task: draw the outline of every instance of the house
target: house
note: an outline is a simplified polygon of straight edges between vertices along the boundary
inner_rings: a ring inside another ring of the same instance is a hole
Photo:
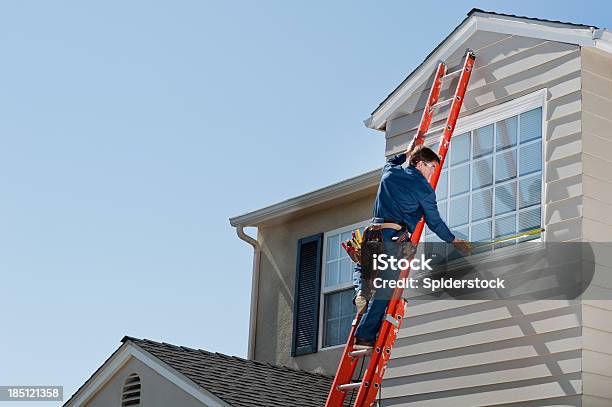
[[[295,405],[317,407],[324,405],[332,381],[332,377],[211,352],[129,337],[123,337],[121,345],[107,360],[77,391],[63,406],[68,407],[87,406],[121,407],[136,406],[159,407],[283,407]]]
[[[439,207],[452,230],[470,240],[489,240],[540,227],[546,228],[539,238],[546,242],[609,242],[612,234],[612,34],[607,30],[580,24],[508,15],[474,9],[367,118],[364,125],[383,134],[387,157],[404,150],[416,131],[438,61],[456,69],[468,48],[477,54],[476,63],[437,192]],[[434,301],[409,303],[383,383],[382,398],[384,406],[612,406],[612,301],[562,300],[532,301]],[[291,199],[229,219],[239,236],[254,247],[249,359],[334,375],[353,315],[350,262],[338,243],[369,221],[380,172],[375,170]],[[612,289],[612,264],[599,264],[592,284],[609,297]],[[256,238],[245,233],[245,227],[257,227]],[[442,124],[443,113],[434,117],[433,128]],[[438,135],[427,138],[426,144],[435,145]],[[448,85],[440,98],[448,98]]]

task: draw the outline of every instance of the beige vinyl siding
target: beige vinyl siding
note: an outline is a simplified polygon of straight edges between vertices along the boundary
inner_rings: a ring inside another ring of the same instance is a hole
[[[543,400],[559,406],[578,405],[582,391],[582,319],[583,305],[578,301],[549,300],[528,302],[508,301],[413,301],[408,303],[407,316],[396,342],[383,384],[382,396],[385,406],[517,406],[542,405]],[[530,38],[478,31],[448,62],[455,69],[460,65],[466,48],[475,50],[477,58],[461,117],[472,114],[544,88],[548,90],[543,110],[545,127],[544,142],[544,220],[547,241],[581,240],[583,236],[583,178],[581,123],[581,52],[579,46]],[[415,134],[429,90],[425,86],[408,98],[386,126],[386,153],[390,155],[404,148]],[[439,114],[431,128],[442,124]],[[441,98],[447,99],[449,91],[445,88]],[[449,85],[454,90],[456,80]]]
[[[594,242],[610,242],[612,238],[612,59],[610,55],[597,50],[582,48],[582,127],[583,197],[583,232],[584,240]],[[583,389],[585,406],[597,406],[612,405],[612,331],[612,300],[584,300],[582,305],[584,318],[583,335]],[[596,273],[590,291],[599,293],[597,298],[612,298],[612,265],[600,253],[596,253]]]

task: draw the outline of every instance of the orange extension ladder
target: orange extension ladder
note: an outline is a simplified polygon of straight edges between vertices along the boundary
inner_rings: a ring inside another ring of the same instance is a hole
[[[355,331],[360,319],[359,314],[355,317],[341,360],[326,402],[326,407],[342,407],[348,393],[357,391],[350,400],[355,399],[353,407],[370,407],[374,405],[397,334],[401,326],[404,313],[405,300],[401,297],[403,288],[395,288],[387,307],[383,322],[373,349],[359,350],[353,349]],[[462,69],[446,74],[447,66],[441,62],[437,68],[434,81],[424,110],[418,130],[413,142],[415,146],[423,143],[426,135],[436,133],[443,129],[438,152],[441,162],[429,181],[433,188],[436,188],[453,133],[476,58],[474,53],[468,49]],[[438,102],[443,80],[448,79],[459,76],[457,87],[453,97],[443,101]],[[438,108],[451,104],[446,123],[443,127],[433,129],[429,131],[434,111]],[[370,360],[363,377],[357,380],[353,380],[356,367],[360,359],[370,356]],[[424,226],[424,219],[420,219],[411,236],[411,242],[416,246],[419,242]],[[410,270],[407,268],[400,271],[399,279],[407,278]]]

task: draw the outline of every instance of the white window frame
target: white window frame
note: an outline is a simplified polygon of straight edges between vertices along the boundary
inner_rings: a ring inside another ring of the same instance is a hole
[[[324,342],[324,333],[325,323],[324,318],[325,314],[325,296],[332,293],[343,291],[349,288],[353,287],[352,278],[348,283],[339,284],[329,287],[325,287],[324,284],[326,280],[327,266],[327,237],[334,235],[339,234],[359,228],[365,227],[370,223],[371,219],[366,219],[366,220],[325,232],[323,236],[321,286],[320,292],[319,323],[318,350],[327,350],[344,347],[345,343],[326,347],[323,346]]]
[[[491,107],[458,120],[453,136],[473,131],[473,130],[493,124],[497,122],[537,108],[542,108],[541,158],[542,166],[541,174],[542,178],[541,196],[540,198],[541,216],[540,223],[542,228],[546,229],[544,225],[546,208],[545,202],[546,190],[546,153],[547,109],[546,96],[548,91],[547,87],[501,104]],[[426,145],[430,146],[440,141],[441,134],[437,134],[424,142]],[[546,240],[546,230],[537,239],[529,240],[532,242],[540,242]],[[449,211],[450,199],[446,199],[447,211]],[[450,188],[450,174],[447,188]],[[492,240],[496,239],[492,230]],[[517,139],[517,152],[519,147],[519,142]],[[495,187],[495,178],[491,187]],[[495,218],[495,214],[492,214],[491,220]],[[519,169],[517,164],[517,179]],[[470,220],[467,225],[472,225]],[[472,159],[469,164],[472,165]],[[470,186],[470,194],[472,193]],[[518,206],[516,212],[518,214]]]

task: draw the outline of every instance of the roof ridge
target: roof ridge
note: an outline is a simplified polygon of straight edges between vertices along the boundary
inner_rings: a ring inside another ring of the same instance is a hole
[[[520,18],[533,20],[537,21],[557,23],[563,24],[583,27],[587,28],[591,27],[597,29],[598,27],[591,25],[584,24],[557,20],[554,20],[536,17],[532,17],[512,14],[493,11],[489,11],[478,8],[472,8],[467,14],[468,17],[477,12],[495,15],[510,17]]]
[[[121,342],[131,341],[138,345],[138,342],[143,342],[175,348],[203,353],[209,356],[216,356],[224,358],[234,359],[239,361],[246,362],[251,364],[270,367],[276,369],[286,370],[319,377],[330,378],[334,375],[329,375],[281,365],[277,365],[267,362],[263,362],[255,360],[246,359],[238,356],[225,354],[218,352],[213,352],[202,349],[170,344],[170,343],[154,341],[146,338],[137,338],[125,335]]]

